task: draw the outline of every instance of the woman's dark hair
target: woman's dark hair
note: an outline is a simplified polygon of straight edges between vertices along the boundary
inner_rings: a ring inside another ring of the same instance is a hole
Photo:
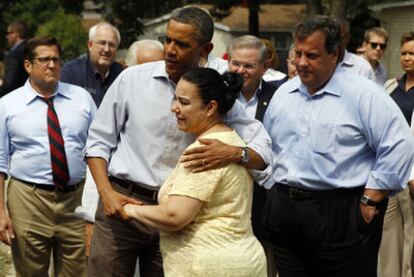
[[[221,116],[231,109],[243,85],[243,79],[241,75],[234,73],[225,72],[222,76],[215,70],[208,68],[196,68],[198,69],[191,70],[185,73],[182,77],[182,79],[196,86],[200,97],[206,106],[210,101],[215,100],[218,104],[218,112]]]

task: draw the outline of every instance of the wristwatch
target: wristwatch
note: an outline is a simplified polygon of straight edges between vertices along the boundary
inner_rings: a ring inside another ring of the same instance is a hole
[[[360,201],[363,205],[369,206],[376,207],[380,204],[379,203],[372,200],[367,196],[366,195],[362,195]]]
[[[242,164],[246,164],[250,161],[250,157],[248,153],[248,148],[246,147],[242,147],[241,158],[241,162]]]

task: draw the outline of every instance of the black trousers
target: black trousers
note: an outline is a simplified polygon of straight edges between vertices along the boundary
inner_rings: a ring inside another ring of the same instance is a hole
[[[372,277],[376,276],[378,252],[381,240],[383,220],[388,200],[382,201],[378,208],[378,213],[368,225],[364,220],[360,210],[360,198],[364,188],[340,191],[337,195],[330,195],[314,193],[295,195],[275,184],[270,191],[266,201],[262,220],[264,226],[270,234],[271,245],[280,277],[330,276],[339,277]]]

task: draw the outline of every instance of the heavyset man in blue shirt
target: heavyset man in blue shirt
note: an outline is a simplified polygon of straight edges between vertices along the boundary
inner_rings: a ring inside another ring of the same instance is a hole
[[[59,82],[61,47],[55,38],[33,38],[26,43],[24,66],[29,75],[29,79],[24,86],[4,96],[0,102],[0,239],[11,246],[14,265],[18,276],[48,276],[51,253],[53,252],[54,271],[61,276],[84,276],[86,267],[84,236],[84,221],[74,217],[74,210],[80,203],[86,167],[83,157],[83,149],[86,143],[89,128],[97,108],[87,91],[79,87]],[[4,189],[6,176],[10,176],[7,197],[8,214],[4,204]],[[67,178],[63,181],[62,176]]]
[[[121,40],[119,32],[114,26],[106,22],[102,22],[93,26],[89,31],[89,39],[87,43],[89,54],[85,54],[64,64],[62,68],[61,81],[71,84],[77,85],[86,89],[91,95],[98,108],[108,88],[124,68],[123,66],[115,61],[116,53]]]
[[[295,35],[296,64],[299,76],[281,86],[273,98],[265,115],[264,124],[272,139],[273,161],[273,184],[266,203],[263,221],[272,238],[277,267],[281,276],[376,276],[377,255],[381,238],[382,224],[387,202],[387,195],[402,190],[406,185],[414,156],[414,138],[399,109],[382,88],[373,82],[337,66],[340,46],[340,33],[338,24],[328,17],[316,17],[297,24]]]
[[[159,238],[158,231],[135,220],[125,221],[120,217],[126,217],[122,206],[129,202],[137,203],[137,199],[149,204],[157,204],[157,193],[160,186],[176,165],[183,150],[194,140],[194,136],[178,131],[175,117],[171,111],[171,104],[174,99],[176,84],[182,75],[187,71],[197,67],[201,59],[206,59],[213,46],[211,42],[214,26],[212,19],[205,11],[195,7],[187,7],[173,11],[168,24],[164,46],[165,61],[144,64],[128,68],[121,73],[109,89],[91,126],[86,149],[86,157],[101,198],[97,209],[88,270],[89,276],[133,276],[136,264],[136,258],[139,257],[140,276],[163,276],[162,263],[159,248]],[[207,146],[201,148],[203,153],[190,153],[191,161],[186,160],[186,166],[196,166],[198,170],[214,167],[233,162],[243,162],[248,167],[263,169],[271,162],[270,140],[260,122],[249,119],[244,115],[242,106],[236,103],[233,109],[227,114],[226,119],[230,119],[230,124],[245,140],[250,148],[244,149],[223,144],[215,140],[206,142]],[[257,173],[267,176],[266,171]]]

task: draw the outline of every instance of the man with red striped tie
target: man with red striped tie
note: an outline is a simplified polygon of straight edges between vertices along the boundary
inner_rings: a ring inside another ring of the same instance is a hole
[[[11,246],[14,265],[18,276],[48,276],[52,253],[54,270],[57,276],[85,276],[86,268],[84,236],[85,222],[74,217],[74,209],[80,204],[85,176],[86,166],[82,154],[85,145],[89,127],[96,111],[96,107],[89,93],[80,87],[60,82],[60,66],[61,48],[56,38],[33,38],[27,42],[24,54],[24,66],[30,77],[24,86],[11,92],[0,100],[0,240]],[[5,180],[10,177],[7,194],[7,211],[4,202]]]

